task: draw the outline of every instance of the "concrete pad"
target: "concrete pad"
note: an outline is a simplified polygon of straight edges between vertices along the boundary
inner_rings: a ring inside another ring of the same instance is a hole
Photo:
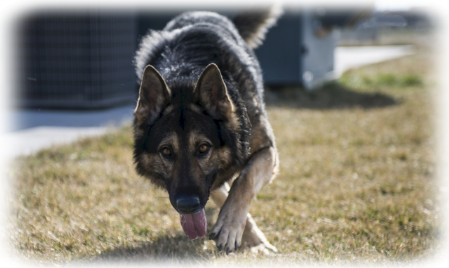
[[[342,73],[350,69],[359,67],[365,65],[376,63],[404,56],[413,54],[415,53],[413,45],[403,45],[401,46],[371,46],[349,47],[337,47],[335,50],[335,71],[338,77],[340,77]]]
[[[104,134],[108,128],[104,127],[74,127],[76,128],[68,127],[34,127],[28,129],[12,132],[3,135],[2,140],[8,146],[8,150],[3,152],[3,157],[9,159],[21,155],[28,155],[41,149],[49,147],[53,145],[68,143],[72,142],[80,138]]]
[[[104,110],[77,110],[73,111],[59,110],[27,110],[27,109],[11,111],[9,115],[10,123],[8,130],[13,132],[36,127],[68,127],[72,128],[81,127],[97,127],[109,125],[119,126],[124,122],[129,121],[132,117],[135,106],[133,104]]]
[[[123,124],[131,122],[133,116],[134,104],[105,110],[87,111],[69,111],[47,110],[19,110],[11,111],[8,115],[10,122],[6,132],[2,136],[2,140],[9,150],[3,151],[3,157],[10,158],[20,155],[27,155],[34,152],[52,145],[62,144],[72,142],[82,137],[98,135],[104,134],[109,128],[122,126]]]

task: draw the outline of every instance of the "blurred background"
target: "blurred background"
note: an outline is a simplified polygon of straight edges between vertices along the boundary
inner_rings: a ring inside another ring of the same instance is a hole
[[[140,40],[150,29],[161,30],[175,16],[186,10],[149,10],[114,12],[91,11],[79,12],[34,12],[26,17],[20,22],[19,51],[21,66],[18,79],[20,90],[16,97],[17,106],[29,108],[105,108],[135,102],[137,89],[136,77],[132,63],[134,55]],[[338,78],[338,73],[342,71],[336,56],[336,47],[343,46],[391,45],[407,45],[425,41],[433,24],[429,17],[422,11],[414,8],[398,11],[387,11],[377,10],[372,6],[362,6],[349,9],[316,7],[302,8],[285,7],[285,13],[274,28],[268,32],[265,43],[255,51],[264,71],[264,78],[267,85],[299,85],[308,90],[315,88],[326,81]],[[212,10],[232,18],[239,10]]]
[[[132,110],[137,98],[138,88],[133,63],[135,52],[141,39],[150,29],[161,30],[170,19],[184,11],[199,9],[194,7],[181,9],[133,9],[109,11],[98,9],[72,11],[68,10],[37,10],[28,13],[18,20],[18,26],[15,57],[19,59],[16,81],[18,88],[14,91],[10,114],[9,139],[18,140],[23,149],[14,150],[16,154],[28,153],[49,144],[72,140],[82,135],[90,135],[104,132],[106,125],[119,125],[132,117]],[[262,68],[269,97],[271,91],[287,86],[294,86],[299,91],[313,91],[328,82],[338,79],[345,70],[414,53],[414,46],[432,42],[431,36],[435,23],[422,8],[411,6],[396,6],[383,2],[347,8],[284,6],[284,14],[275,27],[269,30],[263,45],[255,50]],[[206,9],[218,12],[231,18],[241,10],[215,7]],[[34,142],[23,144],[28,134],[34,136]]]

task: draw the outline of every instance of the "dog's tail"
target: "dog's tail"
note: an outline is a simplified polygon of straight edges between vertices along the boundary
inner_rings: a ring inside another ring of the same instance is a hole
[[[238,30],[240,34],[250,48],[254,49],[258,47],[262,42],[268,29],[275,25],[278,18],[282,15],[283,11],[281,6],[275,5],[270,8],[266,9],[250,10],[240,13],[232,20]]]

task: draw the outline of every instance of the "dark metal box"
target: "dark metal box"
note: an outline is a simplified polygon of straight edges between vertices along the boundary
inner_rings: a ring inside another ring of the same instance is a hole
[[[132,63],[136,46],[136,17],[132,14],[121,14],[90,12],[61,14],[55,12],[51,13],[36,13],[25,18],[20,25],[19,55],[20,59],[19,79],[20,89],[17,99],[19,106],[39,108],[101,108],[111,106],[136,99],[136,79]]]

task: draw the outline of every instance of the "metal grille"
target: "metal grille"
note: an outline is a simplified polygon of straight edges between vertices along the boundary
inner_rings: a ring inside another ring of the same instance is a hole
[[[135,48],[136,32],[136,6],[134,0],[72,0],[68,1],[52,0],[3,0],[4,57],[5,69],[5,85],[0,96],[5,106],[86,108],[110,106],[135,99],[135,78],[132,63]]]

